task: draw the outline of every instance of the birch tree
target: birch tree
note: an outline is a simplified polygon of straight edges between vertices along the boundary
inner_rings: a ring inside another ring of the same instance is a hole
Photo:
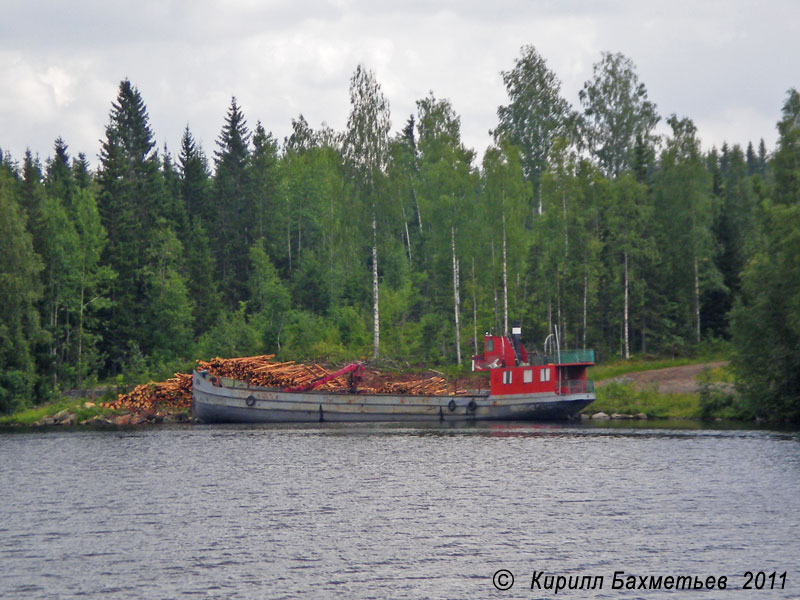
[[[561,83],[555,73],[548,68],[545,60],[531,44],[521,47],[521,56],[515,62],[513,69],[501,73],[508,95],[509,103],[497,109],[499,124],[495,133],[497,138],[505,137],[520,149],[523,172],[527,180],[533,184],[533,209],[541,212],[542,207],[541,188],[541,175],[547,169],[550,152],[557,139],[569,136],[574,124],[574,118],[571,106],[560,94]]]
[[[423,199],[426,212],[431,217],[427,220],[428,244],[424,249],[428,255],[430,263],[427,267],[430,271],[431,295],[438,296],[438,290],[446,285],[443,279],[435,271],[446,269],[443,249],[449,247],[449,269],[452,276],[452,302],[456,360],[461,365],[461,330],[460,263],[466,253],[465,242],[468,237],[473,193],[476,186],[475,174],[471,166],[474,154],[462,145],[460,130],[460,119],[448,99],[436,99],[432,93],[417,102],[419,142],[419,194]]]
[[[668,121],[673,131],[661,156],[660,165],[654,184],[655,206],[659,229],[659,250],[664,257],[663,274],[666,279],[665,286],[678,300],[676,308],[691,306],[690,314],[676,314],[675,319],[691,325],[692,336],[696,342],[700,341],[702,329],[701,316],[701,296],[703,292],[723,285],[713,259],[714,246],[711,234],[712,218],[712,181],[702,158],[694,124],[689,118],[678,119],[674,114]]]
[[[356,187],[364,205],[371,211],[371,224],[372,232],[371,255],[373,301],[373,358],[378,359],[380,346],[377,210],[378,197],[377,190],[379,180],[383,178],[388,156],[388,136],[391,125],[389,104],[383,93],[372,71],[366,69],[363,65],[359,65],[351,78],[350,87],[350,99],[351,109],[344,138],[343,153],[352,173]]]
[[[490,147],[485,154],[483,163],[484,191],[487,212],[494,238],[500,243],[501,267],[498,277],[501,277],[503,294],[503,330],[505,335],[511,333],[508,326],[510,310],[518,314],[521,309],[522,292],[520,288],[518,275],[523,272],[523,257],[527,256],[528,242],[524,232],[524,226],[526,210],[526,198],[529,197],[530,186],[523,180],[519,149],[505,140],[501,140],[499,145]]]
[[[647,200],[647,190],[645,186],[637,182],[631,174],[625,174],[613,183],[609,206],[606,207],[606,222],[608,229],[608,254],[617,273],[621,271],[622,303],[622,337],[623,357],[629,360],[631,353],[631,318],[632,292],[634,293],[638,304],[641,300],[640,286],[636,279],[641,267],[654,254],[647,225],[652,213]]]
[[[585,139],[600,168],[607,177],[615,178],[633,166],[638,140],[645,145],[655,143],[654,129],[660,119],[656,111],[656,105],[649,101],[645,85],[639,82],[634,63],[622,54],[604,52],[600,61],[594,65],[592,79],[586,82],[578,95],[584,108],[585,129],[584,133]]]

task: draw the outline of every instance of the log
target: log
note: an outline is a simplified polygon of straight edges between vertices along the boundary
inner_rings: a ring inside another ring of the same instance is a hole
[[[280,389],[305,385],[329,374],[328,370],[316,363],[305,364],[292,361],[274,362],[274,353],[256,356],[225,359],[217,357],[207,361],[197,360],[198,370],[206,370],[214,376],[230,378],[246,382],[253,386],[272,387]],[[134,412],[155,412],[167,410],[184,410],[191,407],[192,395],[192,374],[176,373],[174,377],[162,382],[155,382],[139,385],[127,394],[120,394],[115,402],[100,403],[105,407],[117,410],[125,409]],[[454,385],[451,393],[447,380],[437,375],[413,381],[392,381],[389,375],[375,370],[370,372],[371,376],[387,379],[378,386],[361,386],[360,391],[364,393],[415,395],[464,395],[469,392]],[[346,391],[348,384],[345,377],[322,384],[317,389],[325,391]]]

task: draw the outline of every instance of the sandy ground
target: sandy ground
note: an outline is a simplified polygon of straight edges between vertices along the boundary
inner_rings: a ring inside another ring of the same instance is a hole
[[[729,361],[718,361],[684,366],[659,369],[648,371],[625,374],[617,377],[596,382],[595,386],[601,386],[613,382],[632,383],[641,389],[655,386],[662,393],[689,393],[697,391],[697,376],[706,369],[712,369],[726,365]]]

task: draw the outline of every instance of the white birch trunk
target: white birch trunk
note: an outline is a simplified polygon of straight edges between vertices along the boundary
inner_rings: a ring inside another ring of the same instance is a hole
[[[403,205],[401,202],[401,207],[403,222],[404,222],[407,252],[410,264],[412,261],[412,254],[410,244],[410,239],[408,227],[408,222],[407,222],[405,210]]]
[[[587,316],[588,296],[588,275],[587,270],[585,265],[584,274],[584,279],[583,302],[583,322],[582,341],[582,345],[583,349],[586,349]]]
[[[411,185],[411,189],[412,195],[414,199],[417,211],[418,218],[418,222],[420,233],[423,229],[423,225],[422,223],[420,207],[417,195],[415,191],[414,185],[412,179]]]
[[[373,218],[372,222],[373,234],[372,257],[373,293],[373,323],[374,327],[373,336],[373,359],[377,359],[379,355],[380,332],[379,321],[379,297],[378,274],[377,241],[377,221],[373,206]]]
[[[559,347],[566,347],[564,337],[564,333],[562,324],[561,301],[561,293],[560,280],[561,276],[560,271],[557,271],[556,284],[557,284],[556,320],[556,327],[560,338],[559,343]]]
[[[495,328],[499,328],[498,299],[498,294],[496,282],[496,265],[495,250],[494,239],[491,242],[492,268],[493,296],[493,306],[494,318],[493,325]]]
[[[694,284],[695,306],[696,332],[696,342],[700,344],[701,336],[700,304],[699,272],[697,255],[695,251],[694,256]]]
[[[459,319],[460,305],[459,282],[459,272],[458,262],[456,256],[454,231],[454,227],[451,225],[451,244],[453,268],[453,282],[454,304],[454,316],[457,356],[457,364],[461,366],[460,326]]]
[[[508,326],[508,294],[507,271],[507,245],[505,221],[505,216],[503,212],[502,220],[503,232],[503,282],[504,304],[504,335],[508,335],[509,331]]]
[[[629,333],[629,283],[628,260],[628,255],[626,250],[624,253],[624,305],[623,326],[624,348],[624,355],[625,359],[630,359]]]
[[[77,359],[79,382],[83,381],[82,350],[83,324],[85,288],[83,284],[85,268],[82,268],[82,272],[80,293],[79,312],[78,335]]]
[[[292,267],[292,261],[291,238],[291,219],[287,219],[287,242],[288,256],[289,270],[291,273]]]
[[[477,329],[477,315],[476,292],[476,278],[475,273],[474,256],[472,259],[472,276],[473,314],[473,319],[474,341],[474,354],[478,354]]]

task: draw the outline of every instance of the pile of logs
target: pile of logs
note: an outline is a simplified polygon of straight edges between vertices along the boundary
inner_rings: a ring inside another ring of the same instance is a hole
[[[411,381],[387,381],[380,386],[374,387],[360,386],[359,391],[370,393],[384,393],[406,395],[435,395],[466,394],[467,390],[456,388],[449,384],[444,378],[436,376],[432,376],[424,379]]]
[[[207,370],[211,375],[239,380],[256,386],[271,387],[283,389],[304,386],[331,373],[319,364],[305,364],[292,361],[274,362],[274,354],[257,356],[227,359],[215,358],[209,361],[197,361],[197,370]],[[107,408],[149,413],[161,410],[183,410],[191,408],[192,394],[192,374],[176,373],[175,377],[159,383],[152,382],[137,386],[127,394],[120,394],[116,401],[101,404]],[[421,379],[399,381],[386,374],[371,372],[367,375],[372,385],[362,385],[357,389],[362,393],[383,393],[409,395],[462,395],[468,392],[449,383],[442,377],[432,376]],[[348,387],[347,377],[341,377],[314,388],[323,391],[345,391]]]
[[[101,403],[102,406],[116,410],[126,410],[139,413],[152,413],[167,409],[178,410],[190,408],[192,399],[192,374],[175,373],[175,377],[159,383],[152,382],[136,386],[129,394],[120,394],[116,401]]]
[[[274,354],[258,356],[227,359],[217,358],[207,362],[198,360],[198,370],[208,370],[210,374],[234,379],[258,386],[284,388],[304,386],[330,373],[320,365],[296,363],[292,361],[282,362],[273,362]],[[319,390],[332,391],[346,389],[346,383],[339,380],[334,380],[315,388]]]

